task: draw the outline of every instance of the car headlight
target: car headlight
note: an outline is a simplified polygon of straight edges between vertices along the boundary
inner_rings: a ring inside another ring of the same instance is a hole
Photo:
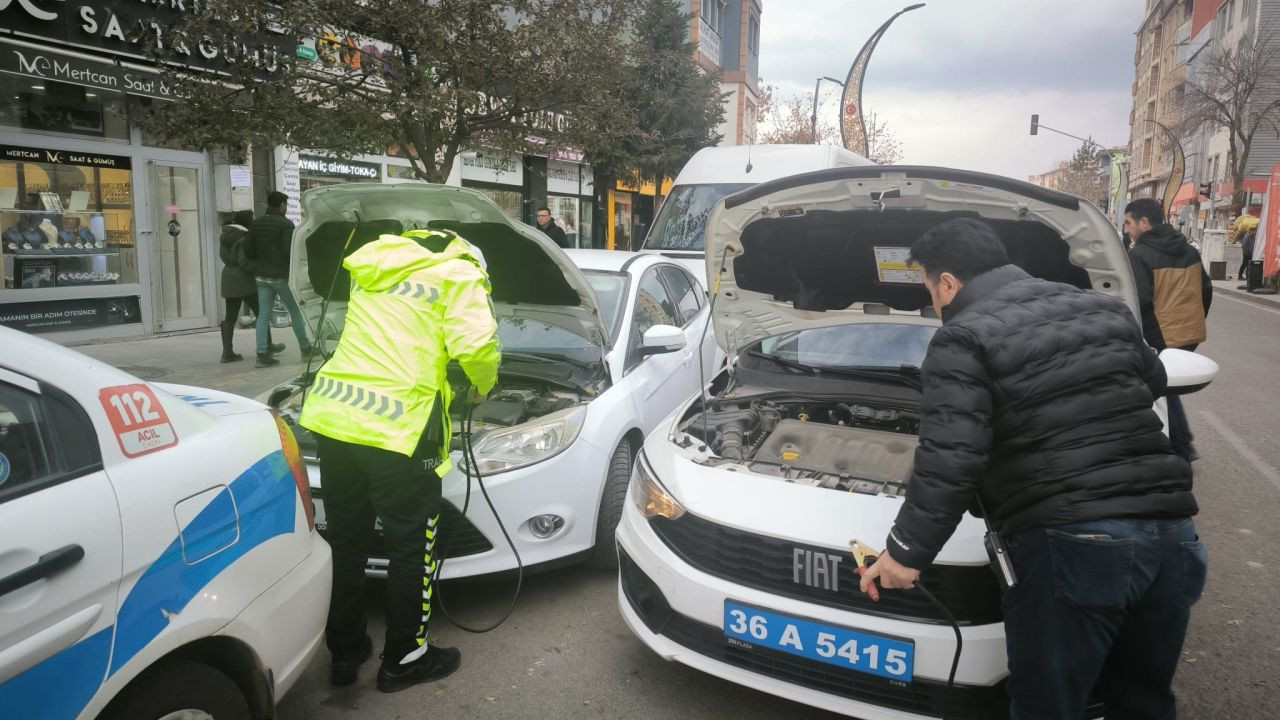
[[[680,504],[659,482],[642,451],[637,456],[633,477],[629,491],[631,500],[646,518],[662,517],[674,520],[684,515],[686,511]]]
[[[558,454],[570,447],[579,435],[585,421],[586,413],[585,405],[553,413],[517,426],[490,431],[475,440],[473,450],[481,475],[490,475],[522,468],[545,460]]]

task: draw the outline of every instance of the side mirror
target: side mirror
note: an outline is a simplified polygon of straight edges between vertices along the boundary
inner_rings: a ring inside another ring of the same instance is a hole
[[[687,344],[683,330],[674,326],[664,325],[656,325],[649,328],[643,335],[641,350],[641,356],[673,353],[684,349]]]
[[[1168,386],[1170,394],[1181,395],[1197,392],[1207,386],[1217,375],[1220,366],[1214,361],[1197,353],[1176,349],[1166,349],[1160,353],[1160,360],[1164,364],[1168,380]]]

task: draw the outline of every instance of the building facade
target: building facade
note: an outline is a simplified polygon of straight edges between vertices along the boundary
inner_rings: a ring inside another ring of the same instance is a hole
[[[1194,0],[1147,0],[1147,13],[1137,33],[1129,157],[1129,190],[1132,197],[1160,197],[1173,169],[1173,148],[1171,139],[1161,126],[1176,129],[1181,125],[1183,96],[1188,67],[1179,52],[1190,36]],[[1174,178],[1174,182],[1181,184],[1182,178]]]

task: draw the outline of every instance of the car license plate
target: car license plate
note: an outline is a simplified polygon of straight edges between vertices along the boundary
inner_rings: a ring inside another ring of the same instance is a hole
[[[912,681],[915,643],[788,616],[726,600],[724,606],[724,633],[730,641],[751,646],[760,646],[856,671],[908,683]]]

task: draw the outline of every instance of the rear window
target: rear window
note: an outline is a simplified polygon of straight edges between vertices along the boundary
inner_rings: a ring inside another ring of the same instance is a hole
[[[727,196],[752,186],[752,183],[727,183],[721,184],[687,185],[676,186],[664,202],[643,247],[649,250],[668,250],[703,251],[706,225],[709,215],[719,201]]]

